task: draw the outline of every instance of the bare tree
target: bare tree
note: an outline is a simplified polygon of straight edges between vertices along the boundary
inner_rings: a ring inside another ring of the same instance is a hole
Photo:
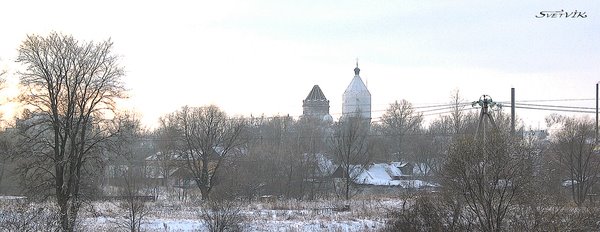
[[[456,90],[452,91],[450,104],[452,105],[451,111],[451,118],[452,126],[454,134],[456,134],[460,133],[464,126],[465,122],[465,118],[466,116],[464,110],[466,105],[463,98],[461,97],[460,92],[457,88]]]
[[[285,181],[284,195],[288,197],[292,197],[300,199],[304,198],[309,193],[314,194],[314,185],[318,185],[317,163],[319,158],[319,152],[323,152],[325,140],[323,134],[325,127],[319,119],[304,118],[298,121],[288,116],[283,118],[278,123],[282,123],[277,138],[279,142],[276,147],[276,156],[279,157],[276,167],[281,167],[280,171]]]
[[[505,222],[505,218],[511,207],[519,203],[528,193],[528,187],[532,180],[532,158],[536,154],[521,141],[496,131],[484,141],[479,141],[469,136],[456,140],[451,147],[444,167],[443,182],[446,189],[464,201],[467,211],[475,217],[481,231],[501,231]]]
[[[395,159],[401,160],[406,158],[407,154],[405,154],[407,150],[408,140],[407,134],[420,130],[423,118],[422,114],[415,111],[411,103],[406,100],[401,100],[400,102],[396,101],[387,108],[381,119],[384,129],[384,133],[390,140],[389,144],[391,144],[391,153],[396,155]]]
[[[180,137],[180,132],[177,124],[178,122],[174,114],[162,116],[159,120],[159,127],[154,132],[157,152],[155,156],[158,168],[156,175],[162,176],[162,185],[169,189],[169,181],[171,172],[178,167],[177,161],[180,148],[183,147],[183,142],[176,138]]]
[[[422,131],[418,137],[417,137],[414,161],[418,163],[419,171],[426,177],[428,177],[435,173],[439,174],[439,172],[442,168],[444,159],[454,136],[450,117],[446,116],[443,116],[430,123],[428,128]]]
[[[276,173],[274,183],[272,190],[278,189],[272,192],[282,191],[280,193],[287,197],[300,197],[302,188],[302,175],[301,171],[303,166],[303,161],[300,157],[300,135],[297,131],[298,122],[291,117],[287,116],[271,118],[265,127],[268,131],[265,139],[271,140],[265,148],[271,153],[271,157],[263,157],[269,159],[276,157],[273,169],[275,169]]]
[[[146,201],[154,196],[149,196],[148,191],[148,186],[143,163],[147,154],[143,146],[144,135],[144,131],[136,114],[129,112],[117,113],[113,120],[112,127],[113,135],[108,142],[104,143],[107,153],[112,155],[107,155],[109,159],[107,162],[126,167],[124,172],[115,185],[119,188],[118,192],[119,196],[116,205],[126,212],[122,220],[116,220],[119,226],[132,232],[139,231],[143,220],[150,213],[149,209],[146,205]]]
[[[208,200],[210,192],[216,184],[216,175],[224,160],[231,152],[239,151],[243,143],[241,136],[242,132],[245,127],[245,120],[241,118],[230,118],[216,106],[212,105],[204,107],[184,107],[175,114],[180,126],[179,130],[184,143],[184,151],[188,167],[194,176],[197,185],[201,192],[202,199]]]
[[[371,160],[368,149],[369,122],[359,117],[350,117],[343,120],[336,125],[336,130],[330,140],[330,144],[332,152],[336,159],[339,166],[338,170],[341,170],[344,181],[344,195],[346,200],[350,200],[350,187],[360,173],[368,164]]]
[[[115,100],[124,96],[124,89],[121,79],[124,74],[123,68],[118,65],[116,56],[111,53],[113,44],[110,40],[97,43],[91,42],[81,42],[70,36],[53,32],[49,36],[29,35],[19,48],[17,61],[26,67],[25,71],[20,73],[20,84],[26,88],[19,100],[31,110],[30,118],[24,121],[27,140],[33,143],[27,158],[33,160],[24,170],[27,176],[50,181],[54,194],[60,213],[61,227],[66,231],[73,231],[82,200],[80,184],[84,181],[85,167],[94,153],[94,149],[108,136],[104,125],[104,113],[115,109]]]
[[[6,80],[4,76],[7,72],[6,70],[0,70],[0,90],[2,90],[5,86],[5,84]]]
[[[299,139],[296,142],[298,145],[299,156],[297,160],[299,175],[301,178],[298,191],[301,197],[307,197],[314,200],[317,195],[321,195],[325,193],[326,187],[324,179],[330,174],[330,169],[334,167],[328,167],[328,158],[326,155],[326,139],[330,133],[331,123],[318,119],[304,118],[298,121],[297,126],[298,135]]]
[[[5,74],[8,72],[5,70],[0,70],[0,90],[3,90],[6,86],[6,79]],[[4,127],[6,126],[5,122],[3,118],[4,114],[4,112],[0,112],[0,120],[2,127]],[[5,102],[4,98],[3,100],[0,104],[1,105],[5,103]],[[0,60],[1,62],[1,58]]]
[[[557,123],[562,124],[562,129],[553,136],[552,149],[556,155],[557,162],[565,169],[568,179],[573,200],[580,207],[585,201],[588,194],[597,181],[597,176],[600,171],[600,161],[594,151],[596,143],[595,142],[594,122],[588,118],[573,118],[554,115],[547,118],[547,122],[551,125]]]
[[[244,131],[245,137],[249,138],[247,145],[247,154],[236,158],[235,163],[227,162],[226,164],[233,167],[229,169],[227,179],[229,186],[218,191],[226,190],[228,195],[236,191],[245,196],[249,200],[259,194],[273,195],[290,197],[291,196],[298,196],[298,179],[303,177],[299,174],[300,169],[298,163],[300,155],[298,149],[299,144],[298,139],[298,135],[295,131],[297,122],[292,117],[286,116],[277,116],[268,118],[263,116],[258,118],[251,118],[248,129]],[[222,196],[227,194],[218,194]]]
[[[8,188],[5,184],[5,175],[8,171],[7,168],[10,164],[10,154],[13,149],[14,144],[13,140],[14,140],[13,136],[8,130],[0,131],[0,194],[6,194]]]
[[[0,194],[8,195],[17,194],[22,192],[19,175],[15,172],[18,165],[18,161],[14,159],[14,154],[20,152],[19,139],[19,135],[18,131],[13,128],[5,129],[0,132]]]
[[[123,184],[121,185],[120,194],[121,196],[117,205],[126,212],[122,221],[118,221],[120,227],[125,228],[132,232],[140,231],[142,223],[150,212],[150,208],[146,205],[147,197],[142,195],[144,190],[143,179],[133,171],[130,171],[125,174]]]

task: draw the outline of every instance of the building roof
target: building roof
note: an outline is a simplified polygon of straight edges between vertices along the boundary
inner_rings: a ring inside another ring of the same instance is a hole
[[[354,77],[346,89],[344,93],[344,95],[354,93],[367,93],[370,97],[370,93],[366,86],[362,80],[359,74],[360,70],[358,67],[358,62],[357,65],[355,69],[354,68],[355,75]]]
[[[356,75],[354,77],[346,89],[344,93],[344,94],[355,93],[369,93],[370,96],[370,93],[360,76]]]
[[[412,178],[405,180],[400,180],[393,178],[397,176],[412,176],[410,175],[406,175],[397,167],[403,163],[396,162],[391,163],[383,163],[373,164],[367,167],[363,167],[359,165],[350,165],[350,176],[354,183],[364,185],[387,186],[398,186],[404,188],[438,187],[439,185],[436,183],[424,181]],[[343,178],[343,167],[339,166],[332,175],[333,178]]]
[[[327,101],[327,100],[322,91],[318,85],[314,85],[312,89],[306,98],[305,101]]]
[[[370,185],[385,186],[399,186],[405,188],[439,187],[439,185],[435,183],[415,179],[405,180],[397,180],[392,177],[395,176],[402,176],[404,175],[401,170],[398,169],[398,163],[379,163],[377,164],[373,164],[367,168],[356,168],[352,170],[355,171],[354,175],[356,176],[354,182],[358,184]]]

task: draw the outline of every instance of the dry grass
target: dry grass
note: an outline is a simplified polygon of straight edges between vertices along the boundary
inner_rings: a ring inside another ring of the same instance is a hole
[[[249,231],[376,231],[384,226],[384,220],[388,211],[398,206],[398,199],[391,198],[379,199],[363,198],[347,202],[340,200],[320,200],[314,201],[280,200],[266,203],[256,202],[249,204],[245,202],[239,202],[241,213],[246,219],[244,227]],[[151,226],[147,224],[141,227],[148,231],[164,231],[161,224],[176,221],[189,221],[195,223],[195,229],[201,231],[206,229],[198,215],[206,205],[199,202],[159,200],[155,202],[147,202],[150,211],[145,222],[151,222]],[[83,231],[115,231],[117,222],[126,212],[114,202],[104,201],[97,201],[85,206],[80,212],[80,216]],[[351,205],[349,211],[336,211],[347,204]]]

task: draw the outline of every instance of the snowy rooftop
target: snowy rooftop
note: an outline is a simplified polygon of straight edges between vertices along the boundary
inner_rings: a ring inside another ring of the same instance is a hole
[[[346,89],[344,93],[344,95],[351,94],[355,94],[360,93],[371,96],[370,95],[370,93],[366,86],[359,75],[355,75],[354,77]]]
[[[359,184],[371,185],[384,186],[399,186],[403,188],[411,188],[434,187],[438,187],[438,184],[428,182],[420,180],[399,180],[392,178],[395,176],[404,176],[400,170],[398,165],[403,163],[396,162],[391,163],[380,163],[372,165],[366,169],[355,168],[353,172],[356,176],[355,182]]]

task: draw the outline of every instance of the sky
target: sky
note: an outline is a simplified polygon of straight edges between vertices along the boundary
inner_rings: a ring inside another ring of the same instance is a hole
[[[357,58],[363,79],[371,92],[373,117],[378,118],[389,104],[397,100],[405,99],[417,106],[448,103],[452,92],[458,89],[465,101],[474,101],[484,94],[488,94],[496,101],[510,101],[510,88],[515,88],[517,101],[565,99],[595,99],[595,85],[600,79],[600,2],[594,0],[548,1],[389,1],[283,1],[279,0],[243,1],[133,1],[129,0],[49,1],[22,0],[0,2],[0,68],[8,71],[9,86],[18,82],[16,58],[18,47],[28,34],[46,35],[53,31],[72,35],[81,41],[102,41],[110,38],[114,43],[114,49],[126,71],[124,80],[130,98],[120,102],[122,108],[138,112],[147,127],[155,127],[160,116],[174,111],[185,105],[200,106],[215,104],[231,115],[285,115],[298,116],[302,114],[302,102],[314,85],[319,85],[330,102],[332,116],[337,119],[341,113],[342,94],[353,77]],[[544,127],[544,117],[553,112],[518,109],[517,116],[529,127]],[[586,18],[537,18],[541,11],[585,12]],[[546,104],[595,107],[595,101],[546,102]],[[10,116],[14,104],[4,100],[0,109]],[[3,91],[3,96],[13,96],[16,90],[9,88]]]

